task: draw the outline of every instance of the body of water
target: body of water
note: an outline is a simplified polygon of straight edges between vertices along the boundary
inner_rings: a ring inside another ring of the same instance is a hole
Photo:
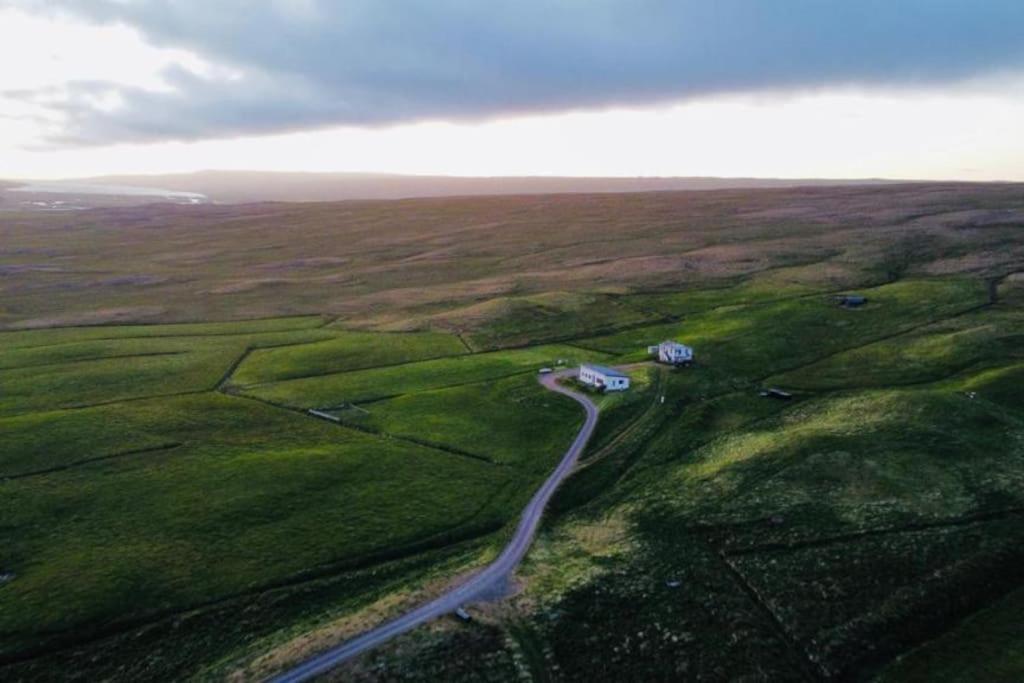
[[[85,195],[101,195],[124,196],[155,197],[199,203],[208,200],[205,195],[198,193],[167,190],[158,188],[133,186],[56,182],[36,182],[12,188],[8,191],[16,192]]]

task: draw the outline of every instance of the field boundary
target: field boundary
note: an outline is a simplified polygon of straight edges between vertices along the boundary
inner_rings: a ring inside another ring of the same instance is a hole
[[[274,402],[255,396],[243,393],[217,392],[229,398],[250,400],[270,407],[288,412],[307,419],[311,419],[326,423],[340,429],[345,429],[371,436],[381,440],[402,442],[420,447],[442,452],[448,455],[480,461],[499,467],[509,467],[509,465],[492,460],[484,456],[455,448],[401,436],[340,420],[336,422],[317,417],[309,413],[308,409],[290,406]]]
[[[287,320],[303,318],[323,318],[323,313],[298,313],[263,317],[209,321],[205,320],[140,322],[105,322],[70,325],[61,325],[40,327],[0,328],[0,339],[4,334],[13,333],[40,332],[44,331],[106,328],[117,327],[147,327],[185,325],[226,324],[269,321],[274,320]],[[247,334],[262,334],[268,332],[248,333],[231,333],[148,335],[127,335],[122,337],[102,338],[95,338],[87,341],[104,341],[122,339],[210,336],[237,336]],[[318,329],[324,325],[319,325],[306,328],[285,328],[271,332],[282,332],[295,331],[303,329]],[[52,346],[77,342],[61,342],[43,346]],[[10,348],[37,348],[36,346],[18,346]]]
[[[33,660],[58,652],[77,647],[190,613],[229,604],[238,600],[272,591],[290,588],[314,581],[372,568],[387,563],[403,561],[431,550],[446,550],[500,532],[508,522],[474,526],[459,525],[412,543],[350,560],[329,563],[300,572],[276,581],[179,608],[159,611],[150,614],[102,624],[88,630],[73,626],[66,629],[35,632],[31,635],[53,637],[59,641],[50,646],[35,647],[12,653],[0,653],[0,667]],[[15,633],[2,633],[3,636],[20,636],[25,634]],[[84,634],[80,638],[73,635],[80,632]]]
[[[466,353],[454,353],[445,355],[431,356],[418,359],[340,370],[331,371],[317,374],[299,375],[270,381],[235,385],[244,389],[251,389],[305,379],[311,379],[379,369],[399,367],[419,363],[454,358],[458,358],[485,353],[491,353],[491,351],[470,351]],[[310,346],[333,341],[333,338],[308,342],[300,342],[261,347],[253,347],[250,351],[266,350],[294,346]]]
[[[389,432],[364,425],[359,425],[340,419],[337,425],[390,440],[402,441],[444,452],[453,455],[484,462],[497,467],[512,467],[512,465],[494,460],[486,456],[474,453],[436,442],[418,439],[414,437],[402,436]]]
[[[720,552],[711,553],[719,559],[723,568],[737,586],[747,597],[759,612],[768,620],[776,634],[786,646],[791,658],[797,662],[800,673],[805,680],[814,681],[823,681],[830,678],[822,666],[813,660],[810,653],[787,631],[784,624],[756,589],[748,582],[746,578],[739,570],[735,568],[726,556]]]
[[[35,369],[59,366],[71,365],[109,360],[117,360],[152,357],[182,355],[188,355],[191,351],[169,351],[165,352],[152,352],[133,354],[122,354],[106,356],[100,356],[85,358],[71,359],[64,361],[30,364],[14,366],[0,366],[0,371],[14,371],[22,369]],[[19,349],[32,348],[39,348],[37,347],[18,347]]]
[[[1015,516],[1024,514],[1024,507],[1015,507],[1001,510],[979,512],[956,518],[898,526],[873,528],[849,533],[803,540],[787,543],[779,542],[762,544],[730,551],[726,550],[721,551],[730,558],[761,553],[786,552],[856,541],[863,538],[914,533],[918,532],[962,526],[981,525]]]
[[[270,386],[298,380],[330,377],[358,372],[363,372],[372,370],[394,368],[421,363],[448,359],[463,358],[519,349],[494,349],[496,350],[475,351],[467,353],[456,353],[447,355],[433,356],[424,358],[343,370],[339,370],[315,374],[292,377],[284,379],[248,384],[241,384],[235,385],[246,390]],[[266,347],[254,348],[253,351],[263,348],[280,348],[280,345],[275,347]],[[298,346],[307,344],[302,342],[283,346],[293,345]],[[388,395],[389,399],[403,394]]]
[[[217,393],[215,389],[206,388],[162,394],[152,394],[114,399],[85,404],[60,405],[42,410],[34,410],[16,413],[0,413],[0,420],[20,417],[72,410],[85,410],[112,405],[142,401],[174,398],[178,397]]]
[[[65,471],[86,465],[136,455],[173,450],[183,445],[180,441],[156,446],[137,449],[75,461],[61,465],[33,471],[7,475],[0,474],[0,481],[15,480]]]

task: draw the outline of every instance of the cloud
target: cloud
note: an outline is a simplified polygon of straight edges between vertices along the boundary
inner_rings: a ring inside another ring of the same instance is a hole
[[[133,26],[153,46],[186,51],[217,67],[209,72],[169,66],[161,74],[169,89],[110,83],[69,84],[72,95],[52,105],[66,120],[60,141],[72,144],[207,138],[277,132],[343,124],[370,126],[425,120],[469,120],[508,115],[685,100],[725,93],[790,90],[858,84],[891,87],[928,87],[1024,67],[1024,4],[1017,0],[567,0],[528,0],[485,2],[470,0],[217,0],[94,0],[14,0],[13,5],[34,13],[71,15],[92,22]],[[90,87],[120,106],[96,106]]]

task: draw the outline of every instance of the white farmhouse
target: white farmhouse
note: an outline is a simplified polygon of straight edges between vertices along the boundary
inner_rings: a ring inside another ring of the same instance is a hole
[[[649,354],[656,356],[659,362],[675,365],[688,363],[692,362],[694,354],[693,349],[686,345],[673,341],[665,341],[657,345],[648,347]]]
[[[622,391],[628,389],[630,384],[629,376],[617,370],[599,365],[585,364],[580,367],[578,378],[584,384],[609,391]]]

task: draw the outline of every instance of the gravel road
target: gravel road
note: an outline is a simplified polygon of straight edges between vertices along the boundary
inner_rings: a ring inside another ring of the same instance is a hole
[[[530,547],[545,508],[558,486],[571,472],[594,430],[598,417],[597,407],[588,397],[557,384],[557,379],[573,375],[574,370],[540,376],[540,382],[547,389],[571,397],[583,406],[586,412],[586,419],[575,439],[556,468],[526,506],[514,535],[495,561],[438,597],[396,618],[336,646],[271,679],[272,683],[296,683],[309,680],[328,671],[343,662],[439,616],[453,612],[460,606],[502,587],[515,570]]]

